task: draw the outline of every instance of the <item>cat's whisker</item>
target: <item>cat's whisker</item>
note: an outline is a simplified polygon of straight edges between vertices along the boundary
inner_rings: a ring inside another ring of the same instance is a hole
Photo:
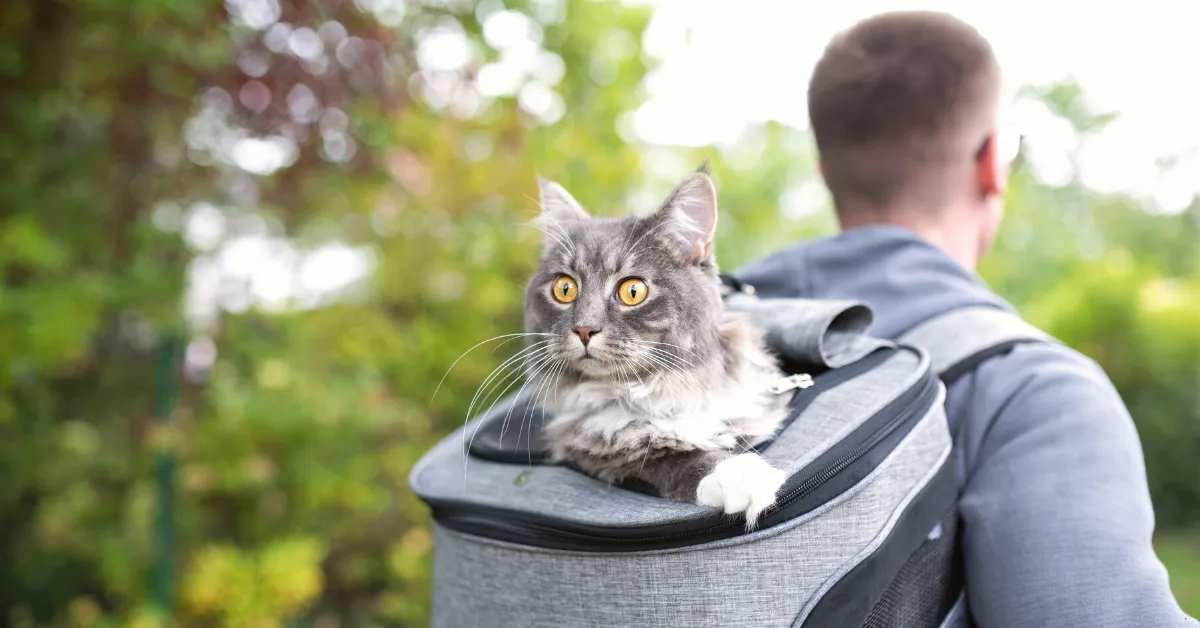
[[[632,383],[626,375],[626,368],[630,366],[630,371],[643,387],[646,387],[638,374],[635,367],[629,364],[627,360],[623,358],[619,358],[620,378],[626,394],[625,400],[631,409],[633,405]],[[623,400],[618,395],[618,401]],[[655,410],[651,406],[651,411]]]
[[[553,359],[547,352],[533,357],[526,361],[511,375],[512,379],[493,402],[493,405],[499,401],[513,386],[520,382],[524,382],[521,387],[513,397],[514,400],[520,396],[529,381],[528,376],[529,369],[540,365]],[[502,441],[508,425],[508,420],[512,413],[515,403],[510,405],[501,426],[501,431],[498,439]],[[488,414],[491,410],[489,407]]]
[[[651,353],[644,354],[657,364],[661,366],[669,373],[682,379],[684,383],[690,383],[697,389],[703,392],[705,387],[688,368],[663,356],[658,355]]]
[[[613,377],[617,377],[617,383],[620,384],[620,388],[617,392],[616,397],[617,403],[625,407],[626,411],[634,407],[634,395],[631,390],[632,384],[625,372],[625,364],[617,364],[617,368],[619,372],[613,373]]]
[[[622,358],[622,362],[630,366],[630,370],[643,388],[643,392],[648,394],[645,398],[648,405],[652,413],[658,413],[661,408],[655,408],[654,397],[650,392],[646,384],[637,371],[639,365],[632,359],[626,358]],[[645,457],[644,455],[641,467],[644,467]],[[672,396],[672,404],[674,404],[674,399]],[[638,470],[640,475],[641,468]],[[648,456],[648,449],[646,454]]]
[[[535,360],[538,367],[553,359],[553,356],[548,354],[549,348],[545,348],[545,353],[540,353],[536,356],[527,358],[515,372],[517,376],[506,386],[492,403],[492,406],[502,398],[506,392],[519,382],[524,382],[514,397],[519,397],[521,393],[529,383],[529,378],[520,376],[523,371],[528,368],[529,361]],[[474,439],[483,424],[479,423],[464,446],[464,482],[466,481],[466,477],[470,448],[473,444]],[[508,418],[511,414],[513,407],[511,404],[501,429],[500,439],[502,440],[504,431],[507,426]],[[515,373],[510,372],[506,380]],[[491,412],[490,406],[487,412]],[[466,435],[464,431],[464,440]]]
[[[691,374],[686,372],[676,365],[670,363],[651,353],[647,353],[643,356],[658,365],[668,373],[678,376],[680,383],[691,384],[695,386],[697,392],[704,398],[708,398],[708,390]]]
[[[491,353],[495,353],[498,349],[508,343],[518,339],[519,338],[513,337],[515,338],[509,338],[500,343],[495,347],[493,349]],[[554,334],[540,334],[538,335],[554,336]],[[549,342],[547,341],[539,341],[542,342]]]
[[[530,370],[552,360],[551,350],[548,346],[544,351],[528,356],[509,376],[511,380],[500,393],[493,402],[493,406],[514,386],[518,383],[522,383],[521,387],[513,397],[518,399],[530,381],[529,376]],[[501,427],[499,439],[502,440],[515,404],[510,404]],[[487,412],[491,411],[490,407]]]
[[[634,376],[647,394],[646,399],[651,409],[656,412],[654,405],[654,395],[650,393],[649,387],[647,387],[646,383],[637,372],[638,367],[645,369],[649,372],[649,368],[634,356],[627,360],[630,366],[630,370],[634,371]],[[671,396],[671,406],[677,405],[676,398],[673,390],[667,390],[667,394]]]
[[[741,447],[742,451],[741,453],[746,453],[751,452],[752,448],[749,443],[742,437],[734,433],[733,435],[738,446]]]
[[[644,450],[641,462],[639,463],[639,467],[635,477],[640,478],[645,467],[645,463],[649,457],[650,452],[650,448],[646,447]]]
[[[736,439],[738,447],[743,453],[747,453],[752,449],[748,441],[734,433],[733,434],[734,439]],[[641,468],[646,466],[646,457],[647,453],[642,456],[642,465],[638,469],[638,473],[641,473]],[[691,378],[691,383],[695,383],[697,388],[701,388],[701,393],[703,393],[703,388],[695,378]],[[677,370],[671,369],[679,375],[688,375],[688,373],[684,373]],[[649,353],[645,357],[650,358]],[[669,390],[667,394],[671,394]],[[664,365],[666,370],[667,366]]]
[[[513,365],[524,362],[551,349],[546,344],[552,340],[545,340],[534,344],[524,349],[500,364],[487,376],[477,389],[468,407],[464,421],[464,427],[469,423],[473,415],[473,410],[482,394],[486,398],[495,389],[495,385],[488,387],[499,377],[499,382],[507,381],[513,374]],[[464,454],[468,446],[466,442],[467,438],[464,430]]]
[[[700,357],[699,355],[692,351],[686,349],[675,344],[638,339],[633,341],[640,346],[644,347],[653,348],[654,350],[668,353],[675,355],[674,353],[667,349],[661,347],[666,347],[684,352],[696,357]]]
[[[497,340],[507,338],[537,336],[554,336],[554,334],[544,333],[514,333],[510,334],[504,334],[490,338],[479,343],[467,350],[454,361],[443,376],[431,397],[430,403],[431,407],[434,398],[450,372],[465,356],[475,349],[484,344]]]
[[[551,386],[552,377],[551,373],[556,370],[558,366],[558,362],[554,361],[546,369],[547,376],[542,378],[534,393],[534,401],[528,408],[525,417],[522,418],[521,425],[518,432],[518,442],[519,444],[521,430],[528,421],[529,433],[527,437],[527,460],[529,467],[532,467],[532,455],[533,425],[532,414],[535,408],[544,411],[543,402],[543,395],[547,393]]]
[[[478,432],[482,427],[482,423],[478,423],[472,432],[469,441],[466,436],[466,430],[464,430],[464,466],[463,473],[464,483],[466,482],[467,472],[470,456],[469,457],[470,448],[473,444],[473,441]],[[493,400],[493,406],[512,386],[521,381],[519,377],[510,382],[500,394],[494,402]]]
[[[559,382],[556,383],[561,383],[561,377],[567,366],[567,361],[563,359],[558,373]],[[554,403],[557,408],[558,406],[558,391],[561,386],[555,386],[554,393]]]
[[[524,383],[517,394],[519,396],[524,389],[532,380],[534,375],[541,366],[554,360],[554,355],[547,354],[537,359],[533,364],[526,364],[523,369],[524,371],[523,376]],[[511,404],[502,423],[499,439],[502,440],[509,424],[509,421],[512,415],[513,406]],[[534,402],[531,398],[530,403]]]
[[[642,340],[637,340],[638,343],[667,346],[671,347],[690,354],[697,357],[701,357],[698,354],[677,344],[665,342]]]
[[[671,406],[677,408],[679,405],[675,389],[670,386],[662,386],[659,390],[669,396]],[[642,359],[649,359],[649,356],[633,356],[637,363],[645,368],[642,364]],[[651,362],[659,365],[660,369],[665,371],[668,367],[656,362]],[[661,375],[659,379],[660,383],[662,380]]]
[[[634,376],[638,381],[641,386],[645,389],[646,385],[645,383],[637,372],[637,365],[627,358],[622,358],[622,362],[630,367],[630,369]]]
[[[691,363],[668,352],[663,351],[648,347],[639,347],[647,357],[655,357],[658,363],[668,364],[683,372],[689,376],[693,375],[685,370],[696,368]]]
[[[689,367],[695,368],[696,364],[673,352],[653,345],[647,344],[647,341],[639,340],[632,340],[631,344],[641,350],[667,356],[674,360],[679,362]]]
[[[552,340],[545,340],[532,344],[505,360],[488,375],[479,386],[469,405],[464,422],[468,422],[473,415],[472,411],[481,395],[486,395],[491,389],[487,387],[496,377],[506,377],[510,367],[515,363],[521,362],[550,348],[546,346]]]
[[[638,346],[641,350],[658,355],[664,356],[684,366],[695,369],[696,365],[689,361],[668,351],[648,346]]]
[[[557,405],[557,393],[560,386],[562,373],[564,372],[567,366],[567,360],[560,360],[557,369],[550,375],[550,379],[554,381],[548,388],[547,397],[552,390],[555,398],[555,405]],[[542,427],[544,427],[545,414],[543,409],[543,423]]]

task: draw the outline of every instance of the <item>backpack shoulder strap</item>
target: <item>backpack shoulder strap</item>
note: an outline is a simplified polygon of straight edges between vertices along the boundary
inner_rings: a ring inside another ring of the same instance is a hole
[[[949,311],[922,322],[900,335],[897,341],[903,344],[919,346],[929,354],[932,368],[947,385],[989,358],[1007,352],[1017,344],[1037,342],[1057,342],[1053,337],[1030,324],[1013,312],[990,306],[970,306]]]

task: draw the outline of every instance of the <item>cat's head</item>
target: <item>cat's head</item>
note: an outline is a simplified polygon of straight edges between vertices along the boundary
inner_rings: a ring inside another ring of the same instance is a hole
[[[525,331],[544,335],[530,337],[543,344],[546,356],[564,369],[563,374],[589,379],[635,382],[637,375],[660,371],[687,372],[700,363],[711,364],[719,350],[719,327],[723,311],[713,247],[717,218],[716,192],[705,165],[679,183],[658,209],[649,215],[618,218],[592,218],[561,185],[539,179],[542,213],[537,222],[545,233],[542,262],[525,290]]]

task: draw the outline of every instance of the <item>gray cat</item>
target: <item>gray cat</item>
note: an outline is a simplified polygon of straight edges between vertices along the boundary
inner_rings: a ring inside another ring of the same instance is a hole
[[[717,217],[716,192],[705,165],[684,179],[653,214],[612,219],[592,218],[562,186],[539,178],[542,214],[536,221],[546,234],[541,266],[528,283],[525,300],[525,328],[539,346],[528,377],[552,418],[544,427],[553,460],[572,463],[600,480],[616,483],[635,478],[653,486],[662,497],[718,507],[728,514],[745,513],[747,529],[753,529],[761,512],[773,504],[785,474],[747,449],[773,436],[784,418],[787,395],[772,394],[767,388],[782,376],[760,333],[743,318],[724,310],[713,246]]]

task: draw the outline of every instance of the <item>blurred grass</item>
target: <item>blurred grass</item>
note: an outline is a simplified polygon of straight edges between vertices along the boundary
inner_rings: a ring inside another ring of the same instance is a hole
[[[1155,546],[1158,554],[1170,574],[1171,586],[1178,602],[1188,615],[1200,617],[1200,528],[1163,535],[1155,539]]]

